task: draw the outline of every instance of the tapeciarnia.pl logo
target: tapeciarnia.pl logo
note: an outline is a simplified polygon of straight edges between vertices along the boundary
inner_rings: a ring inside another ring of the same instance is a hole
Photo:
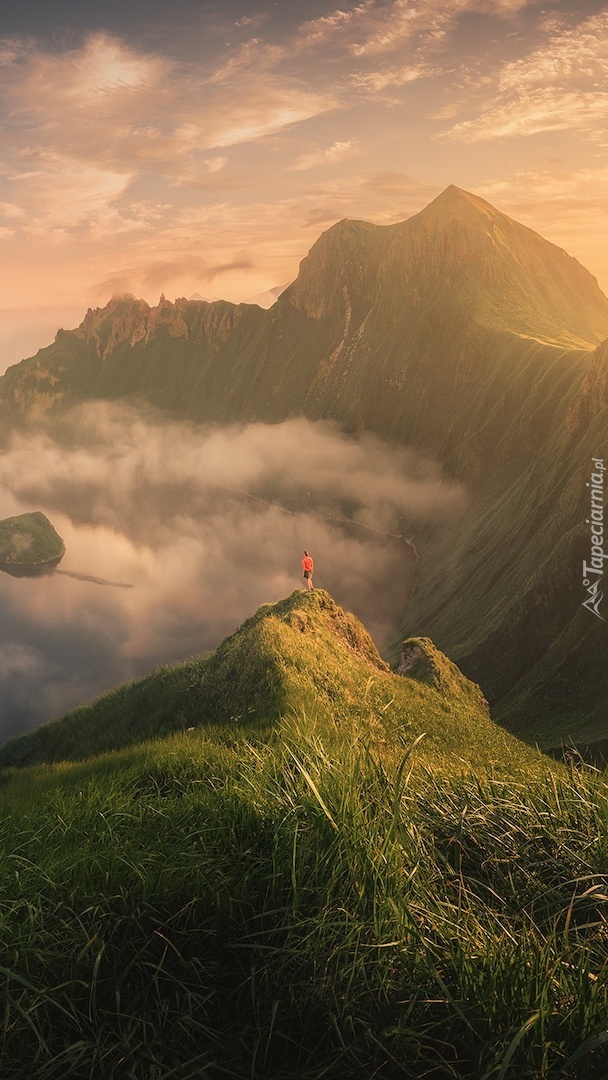
[[[606,467],[602,458],[592,458],[592,471],[590,481],[586,485],[590,490],[590,518],[586,519],[586,523],[590,525],[591,552],[589,563],[584,559],[582,569],[583,582],[587,595],[582,605],[605,622],[599,608],[603,595],[601,589],[604,570],[604,560],[608,559],[608,553],[604,553],[604,476]]]

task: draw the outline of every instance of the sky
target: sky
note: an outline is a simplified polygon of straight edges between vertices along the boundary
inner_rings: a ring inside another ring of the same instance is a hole
[[[273,0],[108,0],[99,6],[71,0],[1,0],[0,19],[0,371],[52,341],[57,329],[79,325],[88,307],[103,306],[113,294],[130,292],[154,304],[163,295],[249,300],[296,277],[299,263],[321,233],[344,216],[389,225],[417,213],[451,183],[475,193],[568,251],[588,268],[608,293],[608,5],[587,0],[360,0],[352,2]]]

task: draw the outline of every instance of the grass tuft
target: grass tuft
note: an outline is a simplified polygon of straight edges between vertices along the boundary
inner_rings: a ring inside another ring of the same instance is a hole
[[[15,771],[2,789],[0,888],[0,922],[4,961],[0,969],[3,1027],[0,1073],[8,1078],[112,1077],[320,1078],[545,1078],[606,1076],[607,941],[608,788],[597,773],[552,764],[514,780],[491,769],[448,776],[424,755],[425,740],[408,745],[398,730],[379,747],[360,722],[347,732],[296,714],[282,722],[271,740],[226,739],[224,728],[180,734],[91,761]]]

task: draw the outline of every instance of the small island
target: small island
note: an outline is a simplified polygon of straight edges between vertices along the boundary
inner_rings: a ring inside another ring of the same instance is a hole
[[[33,576],[50,572],[57,566],[65,553],[65,544],[43,512],[32,512],[0,520],[0,570],[15,576]]]

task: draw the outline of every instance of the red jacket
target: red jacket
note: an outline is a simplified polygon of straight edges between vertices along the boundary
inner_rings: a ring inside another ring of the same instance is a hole
[[[314,567],[313,559],[309,556],[305,556],[302,560],[302,567],[304,571],[312,572]]]

